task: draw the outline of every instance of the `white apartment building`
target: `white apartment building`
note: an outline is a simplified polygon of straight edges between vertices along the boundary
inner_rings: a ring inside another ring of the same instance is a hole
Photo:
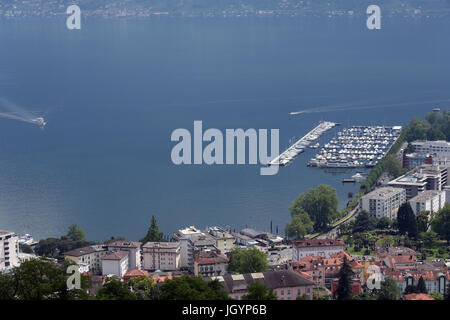
[[[369,216],[378,218],[387,217],[390,219],[396,219],[398,210],[401,205],[406,202],[406,190],[402,188],[387,187],[383,187],[375,190],[363,196],[360,200],[360,209],[365,211],[369,213]]]
[[[190,226],[186,228],[179,230],[173,234],[173,239],[180,242],[180,268],[189,270],[193,272],[194,264],[194,243],[193,239],[199,236],[204,236],[206,235],[199,229],[194,226]]]
[[[443,156],[450,157],[450,142],[449,142],[441,140],[437,141],[415,141],[411,143],[414,148],[415,152],[419,153],[423,153],[436,154],[438,157]]]
[[[180,242],[148,242],[142,246],[143,254],[143,267],[145,270],[156,271],[154,270],[169,271],[174,271],[180,269],[180,253],[181,249]]]
[[[80,270],[88,271],[95,275],[99,275],[102,271],[102,267],[101,258],[108,254],[106,247],[102,245],[94,245],[85,247],[72,250],[68,252],[64,253],[64,257],[75,262],[80,268]]]
[[[444,207],[446,200],[446,192],[444,191],[432,190],[428,190],[423,192],[411,199],[409,201],[415,215],[417,215],[421,212],[425,210],[430,212],[431,216],[439,210]]]
[[[19,249],[18,238],[16,234],[12,232],[0,230],[0,273],[14,267],[19,266],[20,263],[19,258]]]
[[[339,239],[306,239],[302,240],[297,240],[293,242],[293,254],[292,261],[298,261],[304,257],[311,256],[318,256],[328,258],[333,254],[343,251],[345,247],[345,245],[343,241]]]
[[[110,252],[106,255],[101,258],[102,266],[102,275],[106,276],[109,275],[114,275],[120,278],[124,276],[129,269],[129,251],[113,251],[115,252]]]
[[[116,240],[118,241],[108,242],[106,245],[108,251],[125,251],[129,253],[129,266],[130,270],[135,269],[141,269],[141,242],[130,241],[124,240]]]

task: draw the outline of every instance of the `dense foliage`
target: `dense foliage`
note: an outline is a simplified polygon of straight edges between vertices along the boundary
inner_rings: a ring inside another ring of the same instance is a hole
[[[273,289],[267,289],[266,285],[256,282],[254,283],[249,285],[248,288],[248,294],[243,296],[241,300],[277,300],[277,296],[276,295],[273,291]]]
[[[246,249],[242,249],[235,247],[231,253],[231,258],[230,262],[228,266],[228,271],[235,272],[243,274],[248,273],[262,272],[267,270],[268,266],[267,259],[265,253],[255,248]]]
[[[217,280],[207,282],[198,277],[193,277],[184,275],[170,280],[166,280],[164,284],[160,288],[160,299],[165,300],[228,300],[229,298],[221,283]]]
[[[289,209],[293,218],[296,214],[301,214],[307,212],[314,224],[314,230],[319,231],[326,230],[329,225],[334,219],[338,217],[339,213],[337,209],[338,203],[338,199],[336,191],[333,187],[326,185],[319,185],[318,187],[307,190],[307,192],[298,196],[291,205]]]
[[[285,232],[287,237],[291,239],[302,239],[308,233],[312,232],[314,224],[311,219],[307,212],[301,209],[292,215],[292,220],[286,224]]]

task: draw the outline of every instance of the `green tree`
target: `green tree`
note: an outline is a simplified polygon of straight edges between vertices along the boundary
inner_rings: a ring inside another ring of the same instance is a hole
[[[256,282],[252,284],[251,284],[247,287],[248,291],[248,294],[243,296],[241,300],[277,300],[277,296],[276,295],[273,291],[273,289],[267,289],[266,285],[262,283]]]
[[[156,219],[154,215],[152,215],[151,224],[145,237],[140,240],[140,242],[144,243],[151,242],[160,242],[165,241],[163,234],[163,232],[160,232],[157,223],[156,224]]]
[[[228,266],[228,270],[233,272],[242,273],[240,274],[248,273],[263,272],[268,269],[268,265],[266,255],[261,251],[255,248],[243,249],[235,247],[231,253],[231,260]]]
[[[402,173],[403,169],[402,168],[401,160],[396,157],[396,155],[392,154],[387,156],[386,156],[383,162],[384,169],[391,177],[395,178],[399,177]]]
[[[397,284],[394,279],[386,278],[381,284],[381,288],[378,294],[378,300],[399,300],[401,294],[400,289],[397,285]]]
[[[448,245],[450,242],[450,204],[446,203],[444,207],[437,212],[436,217],[432,220],[431,224],[432,230],[436,232],[440,237],[446,240]]]
[[[408,294],[419,293],[419,291],[417,287],[417,286],[412,285],[408,285],[408,287],[407,285],[404,291],[404,294]]]
[[[418,293],[423,293],[427,294],[428,292],[428,290],[427,290],[425,282],[422,276],[421,276],[418,281],[417,287]]]
[[[291,216],[304,211],[308,213],[311,219],[314,223],[314,230],[318,231],[326,229],[331,222],[338,216],[338,209],[337,211],[338,201],[336,191],[333,187],[326,185],[320,185],[316,188],[311,188],[304,194],[298,196],[291,205],[289,209],[291,213]]]
[[[381,218],[377,221],[376,228],[379,229],[387,229],[391,226],[392,222],[388,217],[385,216]]]
[[[223,290],[222,284],[217,280],[207,282],[198,277],[184,275],[170,280],[166,280],[160,288],[160,299],[163,300],[228,300],[229,298],[227,292]]]
[[[425,210],[418,214],[416,218],[417,222],[418,231],[419,233],[423,232],[427,232],[430,226],[429,221],[430,212]]]
[[[86,241],[84,231],[75,224],[68,226],[68,232],[66,236],[71,240],[74,241]]]
[[[133,277],[128,281],[128,285],[131,290],[136,296],[138,300],[156,300],[158,297],[157,287],[155,283],[151,277],[147,276],[141,276],[139,277]]]
[[[440,293],[436,292],[432,292],[428,294],[433,297],[436,300],[443,300],[443,297]]]
[[[364,232],[369,231],[374,229],[374,221],[370,219],[369,215],[366,210],[365,212],[364,210],[360,212],[356,218],[353,228],[353,233]]]
[[[103,287],[97,292],[96,298],[100,300],[136,300],[137,296],[133,293],[130,290],[125,283],[114,277],[109,277],[106,281]]]
[[[298,213],[295,213],[292,217],[292,221],[287,223],[285,232],[287,236],[291,239],[303,239],[306,234],[310,233],[313,229],[314,224],[311,220],[308,214],[304,210],[300,209]]]
[[[344,259],[343,264],[339,273],[339,278],[337,292],[336,291],[337,296],[337,300],[351,300],[352,298],[352,290],[353,282],[352,278],[354,274],[352,270],[351,266],[346,257],[344,257]]]
[[[418,231],[416,218],[412,209],[408,202],[401,205],[398,211],[397,218],[398,227],[400,234],[404,235],[407,234],[410,238],[416,239],[418,235]]]
[[[437,234],[433,231],[429,231],[431,232],[423,232],[419,235],[419,239],[422,241],[425,248],[429,248],[430,249],[435,248],[438,243],[438,239]]]
[[[13,275],[8,278],[1,279],[6,286],[5,292],[6,296],[12,298],[20,300],[71,300],[88,299],[87,291],[90,283],[86,277],[82,275],[81,280],[81,289],[68,290],[67,283],[68,275],[66,271],[69,265],[73,264],[73,262],[65,261],[61,264],[46,258],[40,258],[38,259],[32,259],[22,262],[20,266],[13,269]]]
[[[15,299],[16,289],[16,287],[14,281],[14,277],[10,274],[6,274],[0,273],[0,300],[11,300]]]

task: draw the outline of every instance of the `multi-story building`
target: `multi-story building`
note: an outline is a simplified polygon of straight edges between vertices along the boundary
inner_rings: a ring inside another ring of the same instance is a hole
[[[412,153],[408,154],[404,154],[403,156],[402,167],[405,168],[414,168],[421,165],[426,164],[433,164],[433,157],[429,154],[415,153]]]
[[[301,258],[311,256],[319,256],[329,258],[333,254],[337,253],[344,250],[345,246],[344,242],[340,239],[306,239],[300,240],[293,241],[293,257],[292,261],[299,261]]]
[[[230,298],[238,300],[248,293],[248,286],[257,282],[264,284],[268,289],[272,289],[280,301],[281,300],[294,300],[298,297],[305,295],[312,301],[314,283],[297,272],[290,270],[284,270],[282,271],[269,271],[269,272],[228,275],[206,278],[206,280],[213,280],[217,279],[223,285],[225,290],[229,293]]]
[[[421,276],[424,280],[428,293],[436,292],[444,295],[450,281],[450,270],[436,270],[428,271],[424,270],[408,271],[402,271],[388,269],[384,271],[384,276],[391,279],[395,280],[401,292],[405,291],[406,287],[412,285],[416,287]]]
[[[169,271],[174,271],[180,269],[180,242],[148,242],[142,246],[143,254],[143,268],[147,270],[156,271],[154,270]]]
[[[85,247],[72,250],[64,253],[64,258],[71,260],[77,264],[81,269],[86,270],[86,269],[93,274],[97,275],[102,273],[102,267],[101,258],[109,253],[104,245],[93,245],[91,246]]]
[[[218,253],[214,251],[202,251],[195,255],[194,262],[194,275],[200,275],[204,277],[220,276],[225,274],[229,259],[223,254]]]
[[[194,242],[190,239],[195,236],[205,235],[202,231],[194,226],[191,226],[184,229],[179,230],[173,234],[172,239],[180,242],[180,269],[192,271],[193,273],[194,263]]]
[[[20,264],[19,257],[19,251],[18,238],[16,234],[12,232],[0,230],[0,272],[10,269],[19,265]]]
[[[220,251],[220,252],[224,254],[231,251],[233,249],[234,245],[234,237],[228,232],[218,227],[211,227],[206,229],[206,233],[212,237],[215,241],[215,245]]]
[[[443,156],[450,157],[450,142],[449,142],[441,140],[437,141],[415,141],[411,143],[414,148],[414,151],[418,153],[424,153],[435,154],[439,156]]]
[[[368,212],[370,216],[378,218],[387,217],[390,219],[394,219],[397,217],[397,213],[398,209],[402,204],[406,202],[406,192],[403,188],[383,187],[375,190],[361,197],[360,202],[360,209]]]
[[[124,240],[118,240],[116,241],[108,242],[106,245],[108,251],[125,251],[129,253],[129,269],[141,269],[141,242],[130,241]]]
[[[442,190],[447,184],[447,178],[448,166],[444,165],[422,165],[410,171],[404,175],[397,178],[389,182],[388,185],[393,187],[405,189],[406,193],[406,199],[408,200],[416,196],[420,193],[426,190]]]
[[[114,251],[109,253],[101,258],[102,266],[102,275],[106,276],[109,275],[114,275],[120,278],[124,276],[129,269],[129,251]]]
[[[423,192],[409,200],[409,202],[416,216],[423,211],[428,211],[431,213],[431,217],[439,210],[444,207],[446,200],[446,192],[444,191],[432,190],[428,190]]]

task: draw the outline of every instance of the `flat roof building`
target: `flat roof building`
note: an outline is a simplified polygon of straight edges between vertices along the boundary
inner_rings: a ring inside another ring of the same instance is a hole
[[[416,216],[423,211],[429,211],[431,214],[431,216],[439,210],[443,208],[445,204],[446,200],[446,192],[444,191],[432,190],[428,190],[423,192],[409,200],[411,206]]]
[[[370,216],[378,218],[387,217],[390,219],[396,219],[398,210],[401,205],[406,202],[406,193],[405,189],[401,188],[387,187],[382,187],[371,192],[363,196],[360,200],[360,209],[368,212]]]
[[[406,199],[408,200],[416,196],[420,193],[426,190],[442,190],[445,185],[447,185],[447,178],[448,166],[444,165],[422,165],[389,182],[388,185],[393,187],[405,189],[406,193]]]

